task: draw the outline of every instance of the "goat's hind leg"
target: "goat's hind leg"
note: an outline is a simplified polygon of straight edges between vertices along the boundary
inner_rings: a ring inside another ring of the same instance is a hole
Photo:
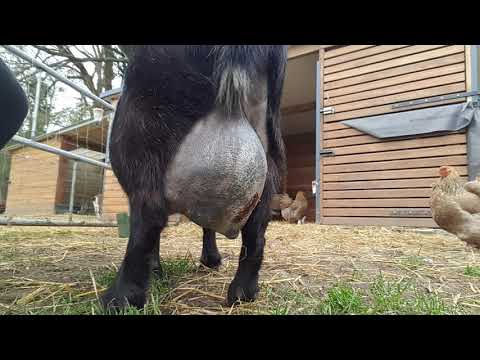
[[[201,264],[208,268],[214,269],[218,269],[221,264],[221,256],[218,250],[216,242],[216,235],[215,231],[203,228],[203,241],[202,252],[200,260]]]
[[[164,278],[163,277],[163,270],[161,265],[160,256],[160,231],[158,236],[155,242],[154,248],[151,261],[151,271],[154,277],[158,279]]]
[[[242,247],[237,271],[235,277],[229,286],[227,298],[227,305],[231,306],[241,301],[252,301],[256,299],[259,290],[258,285],[259,272],[262,264],[264,251],[265,239],[265,232],[271,217],[270,203],[274,189],[271,175],[269,173],[261,200],[253,212],[242,230]]]

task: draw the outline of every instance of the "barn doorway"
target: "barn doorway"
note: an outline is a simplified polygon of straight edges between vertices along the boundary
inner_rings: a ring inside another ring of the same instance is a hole
[[[295,197],[298,191],[303,191],[308,199],[307,222],[315,222],[315,196],[312,190],[312,183],[316,178],[315,150],[316,146],[316,69],[319,58],[319,52],[315,52],[290,59],[288,62],[281,106],[282,110],[281,126],[287,153],[288,167],[288,174],[283,183],[283,193],[287,193],[291,198]]]

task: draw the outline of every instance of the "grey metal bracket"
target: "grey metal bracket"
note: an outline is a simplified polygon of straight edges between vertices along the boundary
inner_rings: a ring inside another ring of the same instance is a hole
[[[471,91],[469,92],[465,92],[452,94],[433,97],[416,100],[404,102],[397,103],[392,105],[392,109],[411,107],[420,105],[425,104],[443,101],[466,97],[476,96],[480,96],[480,91]]]
[[[319,151],[319,155],[322,157],[335,156],[335,152],[333,150],[329,149],[320,149]]]

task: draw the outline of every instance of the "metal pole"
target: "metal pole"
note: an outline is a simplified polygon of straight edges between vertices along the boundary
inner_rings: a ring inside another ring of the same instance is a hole
[[[114,113],[110,115],[108,130],[107,134],[106,153],[105,162],[108,164],[110,164],[110,149],[111,135],[114,118],[115,113],[114,115]]]
[[[51,75],[60,81],[68,85],[87,97],[101,104],[107,108],[113,110],[115,110],[114,106],[113,106],[104,100],[95,95],[79,86],[63,76],[48,66],[40,62],[34,58],[30,56],[24,52],[10,45],[2,45],[5,49],[16,55],[21,58],[31,63],[35,66],[43,70],[47,73]]]
[[[63,156],[70,159],[83,162],[108,169],[111,169],[110,165],[105,163],[76,154],[63,150],[41,143],[15,135],[12,140],[34,148],[46,151],[54,154]]]
[[[73,214],[74,200],[75,189],[77,172],[77,168],[78,164],[77,161],[74,161],[73,165],[72,174],[72,180],[70,192],[69,207],[69,212],[71,216]]]
[[[472,45],[471,48],[471,67],[472,65],[471,74],[472,77],[471,82],[472,86],[471,90],[474,91],[479,91],[480,89],[479,83],[480,79],[480,73],[479,75],[480,67],[479,59],[480,53],[479,55],[480,48],[479,50],[480,45]]]
[[[51,226],[80,227],[118,227],[118,223],[108,222],[97,222],[75,221],[49,220],[47,219],[26,219],[18,218],[20,219],[4,218],[0,218],[0,226]]]
[[[474,117],[471,124],[468,129],[467,138],[467,151],[468,177],[469,181],[475,180],[477,176],[480,176],[480,107],[475,108]],[[479,45],[471,45],[471,91],[480,91],[479,85],[480,77],[479,71],[480,63]],[[480,101],[480,96],[476,95],[472,100],[476,102]]]
[[[315,130],[316,136],[316,152],[315,156],[316,162],[316,174],[315,183],[316,187],[315,198],[315,206],[316,212],[315,221],[318,225],[321,223],[321,208],[320,189],[322,185],[320,181],[321,161],[320,151],[321,131],[321,114],[320,107],[321,109],[320,96],[320,76],[321,66],[319,61],[317,61],[316,66],[316,126]]]
[[[31,125],[31,139],[34,139],[36,133],[37,123],[38,114],[40,103],[41,84],[42,82],[41,74],[37,73],[36,77],[37,81],[36,86],[36,90],[34,108]]]

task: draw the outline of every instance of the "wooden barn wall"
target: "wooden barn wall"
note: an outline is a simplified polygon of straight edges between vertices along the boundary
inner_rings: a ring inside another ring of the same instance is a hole
[[[105,220],[112,221],[116,220],[116,214],[121,213],[128,213],[129,209],[128,203],[128,199],[126,195],[123,191],[117,179],[114,174],[112,170],[105,170],[104,176],[103,195],[102,215]]]
[[[453,165],[463,176],[467,176],[466,137],[464,133],[396,141],[382,141],[340,124],[344,120],[394,112],[393,103],[465,91],[466,87],[465,45],[355,45],[326,50],[324,55],[323,78],[323,94],[324,106],[333,106],[336,113],[324,116],[323,131],[323,148],[335,150],[336,156],[322,159],[323,178],[322,189],[322,223],[327,224],[361,224],[370,225],[435,226],[429,211],[429,199],[431,192],[431,184],[436,180],[438,167],[442,165]],[[437,106],[445,103],[433,103],[427,106]]]
[[[57,180],[59,168],[59,156],[32,148],[24,147],[11,152],[11,160],[10,181],[7,200],[6,209],[7,214],[20,216],[25,215],[49,215],[54,214],[55,208],[55,201],[57,189]],[[45,144],[56,147],[61,147],[61,138],[57,138],[45,142]]]
[[[308,199],[309,205],[307,213],[307,221],[315,221],[315,200],[312,193],[312,183],[315,179],[315,133],[306,133],[308,134],[289,135],[284,137],[284,140],[287,154],[288,168],[286,187],[286,191],[293,199],[298,191],[304,191]]]

